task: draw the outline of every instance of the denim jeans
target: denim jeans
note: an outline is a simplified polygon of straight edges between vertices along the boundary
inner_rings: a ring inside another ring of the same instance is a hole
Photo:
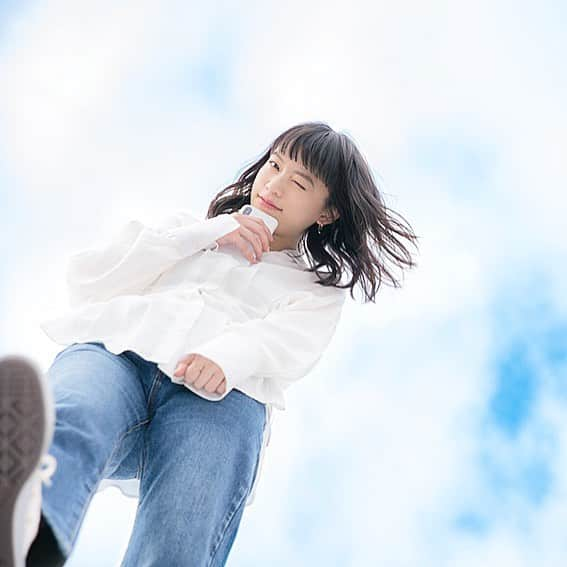
[[[73,343],[57,354],[47,373],[54,396],[56,411],[55,432],[49,451],[58,461],[51,486],[42,485],[42,511],[65,555],[70,555],[89,505],[102,479],[140,478],[140,493],[134,525],[121,567],[178,566],[208,567],[225,565],[242,517],[246,500],[256,476],[267,406],[235,389],[219,401],[208,401],[182,385],[174,383],[155,365],[129,350],[115,356],[99,342]]]

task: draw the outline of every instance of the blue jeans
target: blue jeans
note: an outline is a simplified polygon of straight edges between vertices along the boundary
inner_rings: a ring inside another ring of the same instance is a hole
[[[108,351],[101,342],[73,343],[57,354],[47,373],[54,396],[56,411],[55,432],[49,451],[58,461],[51,486],[42,485],[42,511],[66,557],[71,553],[90,502],[103,478],[140,478],[140,494],[133,530],[121,567],[178,566],[224,566],[242,518],[246,500],[255,479],[266,416],[266,405],[235,389],[220,401],[208,401],[181,385],[174,383],[152,363],[129,350],[117,355]]]

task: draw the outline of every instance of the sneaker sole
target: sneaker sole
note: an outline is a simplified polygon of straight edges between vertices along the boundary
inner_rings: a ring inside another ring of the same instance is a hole
[[[23,503],[18,501],[18,497],[26,483],[39,465],[42,454],[47,451],[53,434],[54,418],[53,400],[42,375],[31,361],[23,357],[13,355],[0,358],[0,567],[24,567],[25,558],[17,556],[25,551],[20,549],[23,530]]]

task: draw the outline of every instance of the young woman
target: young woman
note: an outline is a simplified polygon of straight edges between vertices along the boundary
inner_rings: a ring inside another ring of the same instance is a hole
[[[132,220],[105,245],[71,256],[67,277],[71,311],[42,325],[43,330],[64,349],[57,354],[45,376],[25,357],[10,356],[0,361],[0,390],[3,412],[9,413],[13,429],[0,431],[14,445],[25,438],[30,451],[16,454],[20,469],[0,486],[0,564],[21,567],[27,555],[27,565],[62,565],[72,550],[91,499],[99,489],[112,483],[139,499],[134,526],[122,566],[224,566],[246,507],[252,501],[269,435],[273,407],[285,410],[285,389],[307,375],[321,357],[335,331],[348,290],[360,285],[366,300],[373,301],[383,278],[399,288],[385,261],[403,268],[415,265],[403,241],[414,243],[419,238],[386,207],[367,163],[351,139],[321,122],[308,122],[291,127],[276,138],[264,154],[212,200],[205,220],[182,208],[153,227]],[[244,204],[252,204],[279,221],[273,235],[263,219],[238,213]],[[13,450],[4,438],[2,452]]]

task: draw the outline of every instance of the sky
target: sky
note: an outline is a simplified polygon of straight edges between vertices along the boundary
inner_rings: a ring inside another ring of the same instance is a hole
[[[69,255],[98,243],[130,217],[150,222],[178,205],[204,214],[214,194],[227,185],[285,129],[304,120],[320,120],[350,135],[366,158],[389,207],[403,215],[420,237],[416,268],[402,275],[402,288],[381,287],[374,304],[348,298],[334,338],[315,369],[286,393],[287,411],[277,413],[254,504],[247,507],[228,561],[228,566],[557,567],[567,564],[567,276],[564,218],[567,207],[567,135],[566,6],[559,2],[373,2],[199,3],[175,1],[76,2],[51,0],[0,3],[0,310],[0,352],[29,355],[45,370],[60,349],[39,329],[39,322],[66,309],[65,268]],[[111,487],[94,496],[68,566],[118,566],[127,546],[137,504]]]

